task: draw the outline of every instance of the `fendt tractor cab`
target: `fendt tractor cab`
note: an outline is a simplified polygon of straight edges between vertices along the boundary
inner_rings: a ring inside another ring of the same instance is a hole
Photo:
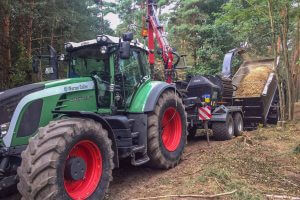
[[[182,101],[173,84],[151,80],[147,58],[148,50],[137,41],[133,41],[132,34],[124,34],[122,39],[105,35],[96,36],[96,39],[77,43],[72,42],[65,44],[66,51],[65,60],[69,63],[68,78],[32,84],[8,90],[0,93],[0,124],[1,128],[0,151],[0,194],[4,196],[13,190],[16,186],[24,199],[42,200],[47,199],[103,199],[112,178],[112,169],[119,167],[119,159],[130,158],[132,165],[138,166],[147,163],[153,167],[167,169],[177,165],[183,152],[186,141],[186,114]]]

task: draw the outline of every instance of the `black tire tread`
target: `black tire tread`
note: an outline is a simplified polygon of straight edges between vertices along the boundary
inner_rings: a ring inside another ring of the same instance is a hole
[[[181,154],[178,159],[174,162],[172,162],[166,159],[165,158],[159,148],[160,148],[158,133],[157,132],[159,124],[159,113],[162,108],[163,104],[169,99],[175,99],[179,105],[180,103],[184,108],[183,104],[182,99],[176,95],[175,96],[175,92],[171,90],[167,90],[159,98],[155,108],[154,112],[148,115],[148,155],[150,159],[149,163],[148,164],[153,167],[158,168],[167,169],[175,167],[179,162],[181,156],[183,152]],[[186,117],[185,118],[185,122],[183,122],[183,123],[187,124]],[[185,114],[186,116],[186,111]]]
[[[232,139],[233,137],[229,135],[228,131],[227,122],[214,122],[212,125],[213,135],[215,139],[215,140],[219,141],[223,141]],[[228,116],[231,117],[231,116],[232,115]]]
[[[59,189],[56,183],[58,178],[55,172],[57,166],[59,154],[64,150],[66,142],[70,142],[73,136],[80,132],[77,130],[87,131],[93,129],[101,132],[104,136],[106,142],[111,148],[111,141],[108,137],[106,130],[102,128],[101,124],[89,119],[69,118],[50,122],[46,127],[40,128],[35,136],[29,139],[29,144],[25,151],[23,151],[21,155],[22,159],[22,165],[17,169],[20,180],[18,184],[18,189],[22,196],[22,200],[34,200],[55,199]],[[114,153],[110,147],[109,150],[110,166],[112,166],[109,170],[109,175],[111,181],[112,179],[113,159]]]
[[[242,113],[236,112],[238,113],[235,113],[233,118],[234,122],[234,132],[235,136],[241,136],[243,134],[243,130],[241,131],[238,130],[238,126],[236,122],[240,119],[238,118],[241,118],[243,124],[243,118],[241,114]]]

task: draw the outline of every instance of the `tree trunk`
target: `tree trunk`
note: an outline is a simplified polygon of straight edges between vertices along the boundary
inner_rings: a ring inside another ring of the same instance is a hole
[[[10,16],[8,12],[3,18],[2,20],[3,38],[2,56],[3,64],[3,74],[2,81],[3,79],[3,83],[7,88],[9,85],[9,74],[11,67],[11,53],[10,34]]]
[[[268,7],[270,23],[272,35],[272,46],[274,58],[275,75],[276,75],[279,97],[280,115],[280,120],[284,120],[285,118],[285,103],[284,92],[282,83],[281,78],[279,75],[280,73],[279,65],[279,60],[280,45],[278,49],[277,46],[277,44],[274,20],[273,5],[273,4],[272,0],[268,0]],[[278,42],[280,40],[279,36],[278,38]]]
[[[284,67],[286,74],[287,91],[288,105],[288,120],[292,120],[293,118],[294,94],[293,90],[294,90],[292,78],[291,73],[291,69],[289,61],[288,46],[288,33],[289,25],[288,27],[289,22],[289,18],[288,15],[289,9],[288,4],[285,4],[285,5],[281,13],[282,13],[281,20],[282,20],[281,24],[282,40],[283,53],[284,61]]]
[[[27,54],[28,58],[31,58],[32,54],[32,38],[33,20],[34,4],[34,0],[28,0],[30,11],[28,16],[27,33],[27,38],[28,36],[27,43]]]
[[[24,19],[25,19],[24,12],[22,9],[19,9],[18,12],[19,16],[17,17],[18,25],[18,33],[19,39],[18,37],[19,42],[19,46],[20,45],[24,47],[24,39],[25,27],[26,29],[25,24],[26,26]],[[25,5],[24,0],[20,0],[19,2],[20,4],[20,8],[24,8]]]
[[[300,94],[300,84],[299,86],[300,78],[300,63],[298,63],[300,60],[300,17],[298,17],[297,23],[297,27],[295,36],[294,41],[294,47],[292,55],[292,64],[291,69],[294,87],[295,87],[295,92],[294,97],[295,95],[295,101],[299,100]]]

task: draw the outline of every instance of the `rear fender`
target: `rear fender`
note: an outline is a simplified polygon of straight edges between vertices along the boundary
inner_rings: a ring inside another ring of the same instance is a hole
[[[150,93],[145,105],[144,112],[149,112],[154,111],[156,105],[159,98],[163,92],[167,90],[171,90],[176,91],[176,90],[175,86],[169,84],[164,82],[159,83],[161,84],[155,85],[157,86],[153,88]]]
[[[114,162],[115,168],[118,168],[119,166],[118,149],[117,150],[116,138],[114,133],[113,130],[108,122],[103,118],[99,115],[96,114],[92,112],[76,111],[55,111],[54,113],[66,115],[66,116],[70,117],[89,118],[94,120],[100,123],[108,132],[108,136],[109,138],[112,142],[112,149],[114,152],[114,156],[113,160]]]
[[[165,90],[170,89],[175,91],[176,90],[175,86],[161,81],[147,81],[141,86],[140,86],[133,99],[131,103],[131,105],[128,111],[130,113],[145,113],[153,111],[158,100],[160,96]],[[179,93],[178,94],[181,96]]]

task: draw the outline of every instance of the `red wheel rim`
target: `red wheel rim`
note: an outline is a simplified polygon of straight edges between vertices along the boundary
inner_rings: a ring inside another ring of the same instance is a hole
[[[165,112],[162,119],[162,142],[164,146],[168,151],[172,152],[176,150],[180,143],[182,134],[182,127],[181,118],[179,112],[174,108],[168,108]]]
[[[71,180],[67,180],[65,176],[64,183],[65,189],[68,194],[72,199],[77,200],[85,199],[89,197],[96,189],[101,178],[102,174],[102,158],[100,150],[96,144],[88,140],[84,140],[79,142],[73,147],[68,156],[67,160],[72,157],[79,157],[83,159],[86,165],[86,171],[83,179],[77,181]]]

